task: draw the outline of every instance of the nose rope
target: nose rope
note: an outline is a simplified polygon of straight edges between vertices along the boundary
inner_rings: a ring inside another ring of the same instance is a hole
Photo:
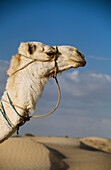
[[[60,101],[61,95],[59,83],[57,79],[57,61],[56,63],[57,57],[57,55],[58,49],[56,45],[56,53],[55,51],[53,59],[54,61],[54,73],[53,77],[55,80],[57,85],[58,91],[58,99],[57,103],[55,107],[51,112],[41,115],[29,116],[28,111],[29,110],[26,110],[19,106],[14,104],[11,100],[8,93],[7,94],[8,101],[7,101],[3,99],[2,99],[1,103],[1,107],[0,111],[10,127],[15,128],[17,128],[17,133],[18,135],[18,131],[19,127],[23,125],[32,118],[38,118],[45,117],[50,115],[58,108]],[[10,105],[13,109],[17,115],[23,119],[22,122],[21,122],[15,126],[13,124],[10,120],[6,114],[2,101],[9,103]],[[21,68],[17,70],[13,73],[10,76],[10,77],[14,75],[16,73],[22,70],[32,63],[36,61],[46,62],[51,61],[52,61],[52,59],[48,60],[43,60],[33,59],[28,57],[24,55],[21,55],[27,58],[33,60]],[[24,110],[24,112],[26,116],[25,118],[25,116],[21,116],[17,111],[15,108],[16,107],[20,109]]]

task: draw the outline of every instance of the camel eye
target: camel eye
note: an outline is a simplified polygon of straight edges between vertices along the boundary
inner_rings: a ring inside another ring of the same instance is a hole
[[[54,52],[50,52],[52,53],[46,53],[48,56],[53,57],[54,56]]]

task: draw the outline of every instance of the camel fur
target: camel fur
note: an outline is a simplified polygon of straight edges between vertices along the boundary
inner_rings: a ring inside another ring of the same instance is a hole
[[[47,81],[53,76],[54,72],[54,61],[50,59],[52,59],[56,50],[55,46],[51,46],[43,44],[39,42],[29,42],[25,43],[21,43],[19,48],[18,50],[18,54],[12,57],[11,63],[7,73],[9,76],[7,80],[6,89],[2,97],[2,102],[6,113],[8,117],[14,126],[18,124],[22,121],[21,117],[17,115],[10,105],[7,98],[7,91],[17,110],[21,116],[26,116],[24,110],[28,110],[26,111],[32,113],[35,111],[35,106],[40,96]],[[62,72],[71,68],[83,67],[86,63],[84,56],[77,48],[70,46],[58,46],[57,48],[58,50],[56,56],[57,54],[57,73]],[[8,125],[2,114],[0,114],[0,142],[2,142],[9,138],[17,129],[18,128],[13,128]],[[32,60],[32,59],[45,60],[47,60],[47,62],[36,61],[29,65],[23,69],[17,72],[13,75],[14,72],[21,68]],[[21,107],[22,108],[16,107],[16,106],[16,105]]]

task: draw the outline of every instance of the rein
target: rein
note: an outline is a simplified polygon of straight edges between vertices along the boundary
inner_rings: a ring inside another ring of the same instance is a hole
[[[55,107],[51,112],[41,115],[29,116],[28,111],[19,106],[18,106],[14,104],[13,103],[10,98],[8,92],[7,95],[8,101],[7,101],[3,99],[2,98],[1,105],[2,110],[1,108],[0,111],[10,127],[13,128],[17,128],[17,135],[18,133],[19,127],[23,125],[32,118],[39,118],[48,116],[54,112],[58,107],[60,102],[61,93],[60,92],[60,88],[57,78],[57,61],[56,63],[57,57],[57,55],[58,49],[56,45],[56,52],[54,54],[53,58],[49,59],[50,60],[45,60],[33,59],[28,57],[24,55],[18,54],[20,55],[27,58],[32,60],[32,61],[25,65],[21,68],[17,70],[13,73],[10,76],[10,77],[14,75],[16,73],[22,70],[28,66],[29,65],[36,61],[45,62],[51,61],[54,60],[54,73],[53,77],[55,80],[57,85],[58,91],[58,99],[57,103]],[[6,114],[2,101],[3,101],[10,104],[10,105],[13,109],[17,115],[23,119],[21,123],[17,124],[17,126],[14,126],[12,122],[10,120]],[[24,110],[24,111],[26,115],[25,117],[20,115],[15,108],[15,106],[23,110]]]

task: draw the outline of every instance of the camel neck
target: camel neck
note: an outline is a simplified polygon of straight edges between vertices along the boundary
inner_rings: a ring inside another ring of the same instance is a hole
[[[27,76],[24,72],[24,74],[18,74],[15,80],[13,76],[8,79],[7,83],[6,90],[10,96],[12,101],[17,105],[18,105],[32,113],[35,111],[35,107],[36,103],[38,100],[42,92],[44,87],[47,80],[47,78],[40,77],[36,75],[32,74],[34,75],[27,74]],[[19,79],[19,83],[18,81]]]

